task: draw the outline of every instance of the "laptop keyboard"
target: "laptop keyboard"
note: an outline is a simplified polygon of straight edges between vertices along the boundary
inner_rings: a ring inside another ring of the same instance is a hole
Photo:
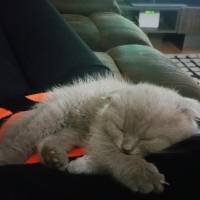
[[[177,66],[178,67],[187,75],[191,77],[199,86],[200,84],[200,54],[166,54],[166,56],[174,62]]]

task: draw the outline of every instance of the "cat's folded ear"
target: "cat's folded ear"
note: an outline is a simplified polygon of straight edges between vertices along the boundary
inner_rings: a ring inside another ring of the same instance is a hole
[[[119,90],[115,90],[115,91],[110,92],[102,96],[101,99],[104,104],[109,104],[113,101],[117,101],[120,100],[120,91]]]
[[[188,98],[184,98],[184,105],[181,110],[183,112],[188,114],[188,116],[192,117],[194,119],[199,121],[200,119],[200,102],[194,99]]]
[[[101,97],[101,101],[102,105],[100,112],[100,114],[103,114],[110,106],[112,104],[116,102],[120,101],[120,96],[119,91],[113,91],[111,92],[106,94]]]

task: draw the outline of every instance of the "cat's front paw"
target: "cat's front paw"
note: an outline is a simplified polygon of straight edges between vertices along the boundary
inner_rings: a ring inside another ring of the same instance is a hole
[[[56,148],[51,147],[46,145],[41,149],[40,154],[41,159],[44,164],[52,168],[59,169],[57,170],[65,171],[67,167],[68,163],[68,159],[65,155],[65,153],[61,151],[61,152]]]
[[[165,178],[165,176],[159,172],[157,168],[152,164],[149,164],[148,167],[147,166],[143,172],[142,172],[140,177],[137,177],[141,180],[138,180],[138,190],[143,193],[158,192],[163,192],[164,190],[164,184],[166,183]]]
[[[164,188],[164,184],[166,184],[165,178],[163,174],[161,174],[158,170],[153,164],[149,163],[148,164],[148,165],[142,167],[138,170],[134,171],[134,169],[133,168],[133,172],[128,179],[126,179],[125,183],[132,191],[136,192],[145,193],[156,192],[158,193],[163,192]]]
[[[76,174],[89,174],[94,173],[94,166],[93,168],[89,157],[88,156],[84,156],[79,158],[78,158],[75,160],[71,161],[68,165],[67,169],[69,173]]]

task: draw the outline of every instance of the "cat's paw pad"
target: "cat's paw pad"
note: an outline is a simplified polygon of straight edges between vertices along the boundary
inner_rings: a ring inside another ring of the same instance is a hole
[[[164,191],[164,187],[165,181],[164,175],[160,174],[156,174],[158,175],[151,175],[147,180],[141,181],[139,188],[139,191],[143,193],[147,193],[154,192],[159,193]]]
[[[41,158],[44,164],[52,168],[55,168],[63,171],[64,170],[66,169],[68,163],[68,159],[63,152],[59,152],[57,149],[45,146],[46,147],[43,147],[40,154],[41,156]]]
[[[158,193],[163,192],[164,188],[164,184],[166,183],[165,178],[165,176],[158,171],[156,167],[152,164],[149,164],[147,168],[145,168],[145,170],[141,172],[137,178],[136,190],[139,192],[144,193],[156,192]]]

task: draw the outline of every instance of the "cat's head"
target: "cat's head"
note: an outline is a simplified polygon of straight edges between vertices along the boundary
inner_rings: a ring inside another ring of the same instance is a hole
[[[121,151],[128,154],[140,153],[145,154],[151,153],[159,151],[196,133],[198,129],[196,121],[200,116],[200,103],[193,99],[181,97],[176,91],[169,89],[148,84],[143,83],[127,88],[122,89],[124,90],[115,91],[102,97],[103,105],[99,111],[98,116],[101,120],[102,128],[104,132],[110,136],[111,140],[117,147]]]

